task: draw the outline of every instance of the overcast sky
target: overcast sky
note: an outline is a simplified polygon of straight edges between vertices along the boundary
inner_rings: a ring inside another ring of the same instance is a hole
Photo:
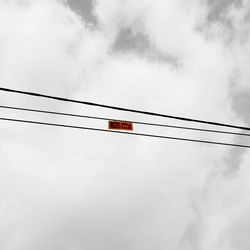
[[[249,150],[226,147],[111,134],[13,123],[0,121],[0,250],[153,250],[250,250],[250,189]],[[124,107],[239,125],[250,126],[249,110],[250,106],[250,46],[250,0],[244,0],[83,0],[0,0],[0,85],[5,87]],[[170,120],[114,111],[7,93],[0,93],[0,105],[15,106],[111,117],[126,120],[130,119],[179,125],[195,125]],[[250,144],[249,140],[240,137],[157,128],[135,125],[135,132],[142,133],[146,132],[165,135],[226,142]],[[0,117],[18,118],[101,128],[108,128],[105,122],[30,113],[0,109]]]

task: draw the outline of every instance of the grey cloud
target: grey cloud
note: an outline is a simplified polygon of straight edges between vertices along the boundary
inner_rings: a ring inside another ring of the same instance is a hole
[[[232,103],[233,107],[241,119],[245,122],[250,125],[250,118],[249,114],[250,104],[250,91],[246,92],[247,91],[241,92],[243,91],[234,91],[234,93],[232,93],[233,98],[233,102]]]
[[[150,44],[149,41],[145,35],[141,33],[135,33],[129,28],[122,28],[113,46],[113,49],[116,50],[125,52],[128,51],[133,50],[139,53],[143,53],[149,49],[150,48]]]
[[[134,31],[130,28],[122,28],[119,33],[113,45],[112,50],[115,53],[127,53],[131,52],[132,53],[136,53],[140,56],[152,61],[156,61],[173,65],[175,67],[180,67],[181,64],[177,58],[173,56],[161,53],[157,49],[153,47],[148,38],[146,35],[140,32],[136,32]]]
[[[217,20],[220,16],[220,15],[227,7],[231,5],[240,6],[242,4],[242,0],[208,0],[208,4],[210,5],[210,11],[208,15],[208,20],[213,21],[213,20]]]
[[[240,165],[242,161],[243,156],[246,150],[245,149],[235,148],[236,149],[232,149],[230,154],[225,158],[225,164],[226,168],[224,169],[223,170],[221,174],[230,178],[232,178],[236,176],[239,170],[240,166]],[[241,140],[239,143],[248,143],[248,141],[245,141],[245,142]]]
[[[67,1],[69,5],[72,9],[73,10],[77,13],[81,15],[86,21],[92,24],[96,24],[97,21],[95,16],[93,14],[93,0],[67,0]]]

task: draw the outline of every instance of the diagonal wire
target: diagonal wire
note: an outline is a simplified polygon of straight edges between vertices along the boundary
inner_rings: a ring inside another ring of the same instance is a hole
[[[11,92],[13,93],[26,95],[44,98],[50,99],[67,102],[76,103],[84,105],[94,106],[104,108],[122,111],[129,112],[137,113],[146,115],[162,117],[172,119],[180,120],[190,122],[213,125],[218,126],[228,127],[236,129],[246,130],[250,131],[250,127],[247,127],[229,124],[210,121],[194,119],[192,118],[183,117],[170,115],[157,113],[153,112],[138,110],[120,107],[103,104],[96,103],[71,99],[55,96],[47,95],[39,93],[24,91],[7,88],[0,87],[0,91]]]
[[[236,147],[245,148],[250,148],[250,145],[234,144],[215,141],[201,140],[186,138],[178,137],[174,137],[159,135],[150,134],[138,133],[133,133],[117,131],[112,130],[102,129],[90,127],[76,126],[63,124],[53,123],[35,121],[19,119],[8,118],[4,117],[0,117],[0,120],[4,121],[15,122],[33,124],[48,126],[52,126],[56,127],[67,128],[85,130],[97,131],[101,132],[112,133],[128,135],[139,136],[156,138],[172,140],[181,141],[210,144],[224,146]]]

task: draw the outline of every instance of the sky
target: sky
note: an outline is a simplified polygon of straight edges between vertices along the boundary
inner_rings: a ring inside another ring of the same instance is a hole
[[[249,150],[218,146],[94,132],[22,124],[0,121],[0,249],[7,250],[116,250],[161,249],[184,250],[249,250],[250,219]],[[0,86],[4,87],[111,105],[239,125],[249,127],[250,89],[249,81],[250,49],[250,0],[244,0],[125,0],[0,0]],[[0,105],[14,106],[110,117],[125,120],[136,120],[177,125],[195,125],[171,120],[128,113],[1,92]],[[6,117],[102,128],[108,128],[105,122],[0,109],[0,117]],[[151,133],[232,143],[250,144],[246,138],[206,133],[191,132],[135,125],[135,132]]]

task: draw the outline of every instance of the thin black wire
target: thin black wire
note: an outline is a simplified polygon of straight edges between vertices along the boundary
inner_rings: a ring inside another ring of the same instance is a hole
[[[32,92],[23,91],[6,88],[0,87],[0,91],[10,92],[18,94],[30,95],[31,96],[39,97],[57,100],[67,102],[76,103],[80,104],[93,106],[110,109],[122,111],[129,112],[137,113],[146,115],[155,116],[173,119],[191,122],[206,124],[218,126],[228,127],[236,129],[247,130],[249,131],[250,129],[249,127],[246,127],[228,124],[222,123],[203,120],[194,119],[185,117],[176,116],[157,113],[146,111],[131,109],[114,106],[96,103],[84,101],[70,99],[61,97],[48,95]]]
[[[129,135],[140,136],[148,137],[165,139],[172,140],[185,141],[192,142],[209,144],[234,147],[246,148],[250,148],[250,145],[233,144],[229,143],[219,142],[215,141],[199,140],[186,138],[178,137],[173,137],[158,135],[151,134],[137,133],[133,133],[117,131],[111,130],[94,128],[90,127],[86,127],[69,125],[55,123],[51,123],[34,121],[19,119],[14,119],[10,118],[0,117],[0,120],[15,122],[24,123],[35,124],[49,126],[78,129],[95,131],[112,133]]]
[[[100,117],[83,115],[75,114],[71,113],[59,112],[43,110],[24,108],[10,106],[0,105],[0,108],[7,109],[23,111],[50,114],[57,115],[74,117],[90,119],[101,120],[108,121],[112,120],[119,121],[125,121],[123,120],[117,119],[104,117]],[[126,122],[130,122],[136,124],[142,125],[153,126],[164,127],[177,129],[188,130],[206,132],[216,133],[233,135],[244,136],[250,136],[250,134],[233,132],[217,130],[203,129],[191,127],[162,124],[156,123],[151,123],[136,121],[126,120]]]

